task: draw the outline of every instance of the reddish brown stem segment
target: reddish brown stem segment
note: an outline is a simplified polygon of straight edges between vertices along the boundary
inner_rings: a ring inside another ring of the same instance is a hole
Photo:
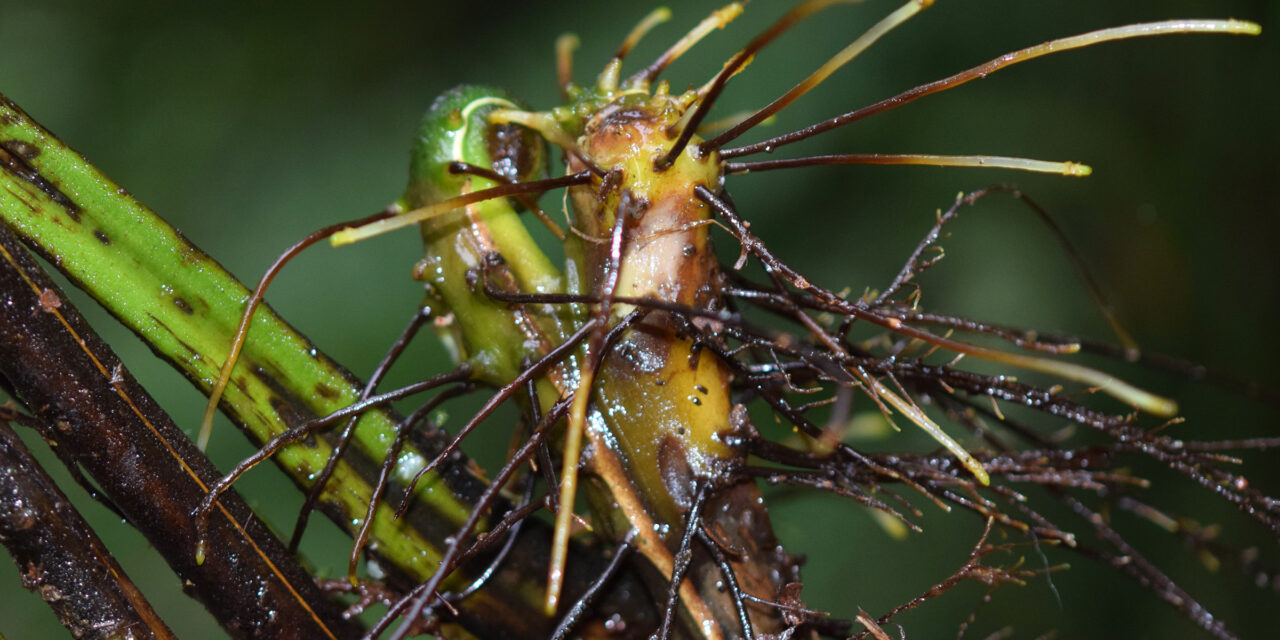
[[[128,637],[140,639],[167,640],[175,637],[127,576],[89,525],[32,456],[12,429],[0,421],[0,538],[17,564],[25,587],[39,593],[74,637],[90,639]]]

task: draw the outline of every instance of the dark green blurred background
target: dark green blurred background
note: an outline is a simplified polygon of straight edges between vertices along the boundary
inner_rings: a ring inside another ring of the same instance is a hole
[[[1280,210],[1279,2],[1053,2],[943,0],[783,113],[769,132],[787,131],[1047,39],[1114,25],[1176,17],[1239,17],[1263,23],[1262,37],[1177,36],[1107,45],[1034,61],[806,143],[789,153],[883,152],[984,153],[1088,162],[1096,172],[1087,180],[964,169],[892,167],[818,168],[732,178],[730,185],[743,213],[783,257],[832,288],[883,287],[934,217],[959,191],[1013,180],[1058,217],[1143,347],[1196,360],[1275,386],[1278,266],[1274,218]],[[586,82],[648,6],[580,1],[487,3],[480,9],[445,3],[221,3],[207,10],[153,2],[0,2],[0,90],[243,278],[254,281],[280,250],[318,226],[375,212],[400,193],[415,121],[435,94],[461,82],[498,84],[540,109],[556,104],[552,41],[565,30],[581,35],[577,79]],[[925,301],[931,308],[1106,339],[1107,329],[1049,234],[1021,207],[997,198],[966,212],[945,244],[949,257],[925,279]],[[803,495],[776,502],[777,529],[792,550],[809,553],[805,595],[812,605],[847,617],[864,608],[874,615],[917,594],[958,567],[980,523],[926,509],[923,536],[892,542],[860,508]],[[415,232],[405,232],[342,250],[318,248],[286,270],[268,298],[278,310],[354,371],[365,376],[421,296],[408,274],[418,252]],[[1057,626],[1061,637],[1196,637],[1196,629],[1116,574],[1048,550],[1048,562],[1072,561],[1072,572],[1001,590],[979,613],[974,638],[1011,624],[1015,637],[1034,637]],[[828,11],[780,39],[726,90],[721,115],[759,105],[780,93],[898,3],[877,0]],[[1166,570],[1245,637],[1270,637],[1275,596],[1228,566],[1212,574],[1153,525],[1121,518],[1117,523]],[[1238,397],[1165,376],[1107,365],[1182,402],[1188,422],[1176,432],[1191,439],[1275,433],[1278,416]],[[222,637],[140,539],[97,505],[83,507],[180,637]],[[143,381],[191,432],[199,419],[201,398],[126,332],[103,321],[99,327]],[[707,80],[730,54],[792,3],[760,0],[726,31],[716,33],[667,74],[678,88]],[[13,638],[57,637],[62,633],[38,598],[20,589],[12,564],[0,561],[0,633]],[[1238,544],[1269,542],[1259,526],[1185,482],[1174,482],[1151,501],[1226,523],[1223,539]],[[901,618],[912,638],[949,637],[983,594],[973,584]],[[674,6],[676,17],[635,51],[630,70],[649,59],[716,5],[702,1]],[[292,504],[294,489],[274,471],[258,471],[243,486],[256,504]],[[326,522],[307,537],[315,564],[341,566],[343,541]],[[440,351],[423,344],[396,378],[402,382],[445,367]],[[211,455],[226,469],[249,449],[223,421]],[[1276,454],[1249,455],[1254,485],[1280,495]],[[290,506],[266,517],[286,533],[294,517]],[[1264,558],[1280,567],[1274,542]],[[1028,548],[1028,566],[1046,562]]]

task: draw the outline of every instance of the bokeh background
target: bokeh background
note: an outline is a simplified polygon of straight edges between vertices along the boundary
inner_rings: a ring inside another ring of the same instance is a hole
[[[797,146],[792,154],[855,152],[985,153],[1088,162],[1096,172],[1087,180],[980,170],[898,167],[830,167],[736,177],[729,183],[742,212],[778,253],[831,288],[883,287],[933,219],[961,190],[1014,181],[1055,215],[1144,349],[1175,354],[1276,387],[1279,265],[1274,220],[1280,209],[1280,59],[1278,2],[1261,1],[1055,2],[947,0],[896,31],[746,142],[829,117],[1040,41],[1113,25],[1177,17],[1239,17],[1263,23],[1262,37],[1178,36],[1113,44],[1034,61]],[[419,116],[435,94],[463,82],[501,85],[540,109],[556,104],[552,41],[566,30],[581,35],[576,79],[587,83],[648,5],[588,2],[402,2],[224,3],[200,7],[161,2],[0,1],[0,90],[245,280],[255,280],[279,251],[316,227],[378,211],[403,189],[408,146]],[[1025,209],[998,197],[964,213],[946,243],[948,258],[925,279],[925,303],[936,309],[1105,339],[1108,330],[1052,237]],[[923,534],[904,542],[890,539],[863,510],[816,496],[787,495],[773,506],[778,531],[792,550],[809,554],[805,595],[812,606],[847,617],[864,608],[874,616],[922,591],[958,567],[981,524],[926,508]],[[367,374],[421,297],[409,274],[418,250],[415,233],[407,232],[341,250],[318,248],[286,270],[269,295],[272,305],[356,373]],[[1071,561],[1072,571],[997,592],[978,612],[974,638],[1008,626],[1013,637],[1035,637],[1055,627],[1060,638],[1196,637],[1196,629],[1120,575],[1059,553],[1026,549],[1028,566]],[[717,113],[729,114],[768,102],[898,4],[876,0],[828,11],[784,36],[730,86]],[[1131,519],[1117,521],[1157,562],[1244,637],[1269,637],[1277,595],[1226,564],[1215,573],[1156,526]],[[1181,400],[1188,422],[1176,428],[1189,439],[1276,433],[1277,413],[1231,393],[1118,365],[1108,365],[1151,388]],[[223,637],[141,539],[100,506],[82,507],[177,633],[186,639]],[[105,318],[96,324],[138,376],[191,432],[197,425],[203,399],[131,336]],[[739,21],[708,39],[666,74],[677,88],[705,81],[742,44],[792,4],[759,0]],[[1237,545],[1263,544],[1272,567],[1280,567],[1280,552],[1259,526],[1185,482],[1159,483],[1150,500],[1224,523],[1223,539]],[[13,638],[59,637],[63,632],[37,597],[22,590],[12,564],[0,561],[0,633]],[[910,637],[949,637],[982,600],[983,590],[971,584],[900,618]],[[285,533],[293,521],[294,489],[278,472],[253,472],[242,488]],[[631,70],[646,62],[717,4],[700,0],[675,7],[675,19],[647,39],[632,56]],[[331,526],[317,523],[306,541],[310,561],[321,568],[342,565],[344,541]],[[396,376],[401,383],[447,367],[440,350],[423,343]],[[1254,485],[1280,495],[1280,454],[1247,455]],[[250,449],[223,421],[211,456],[226,469]]]

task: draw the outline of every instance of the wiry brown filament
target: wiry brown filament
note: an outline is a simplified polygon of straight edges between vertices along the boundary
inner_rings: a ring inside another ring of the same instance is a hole
[[[936,262],[937,258],[922,261],[921,256],[925,250],[933,248],[941,233],[943,226],[958,216],[961,206],[972,206],[981,198],[994,193],[1007,193],[1016,198],[1036,215],[1038,220],[1050,231],[1086,287],[1096,306],[1106,319],[1120,342],[1126,359],[1131,361],[1142,357],[1136,342],[1122,324],[1091,272],[1070,240],[1048,211],[1023,193],[1014,185],[994,185],[959,197],[938,219],[911,255],[895,279],[876,299],[875,304],[879,306],[886,304],[901,287]],[[1080,341],[1076,339],[1056,339],[1057,347],[1049,347],[1042,342],[1035,346],[1029,346],[1040,341],[1013,336],[1012,332],[992,326],[981,327],[970,324],[942,322],[949,326],[1001,336],[1023,348],[1054,353],[1073,353],[1080,350]],[[939,323],[935,320],[925,319],[927,313],[918,318],[926,322]],[[907,319],[913,317],[909,314],[900,317]]]
[[[625,560],[630,557],[635,548],[635,531],[631,530],[614,551],[611,561],[600,575],[574,604],[568,613],[564,616],[551,636],[549,640],[564,640],[584,616],[592,603],[600,594],[606,584],[622,567]]]
[[[229,382],[235,365],[245,342],[253,315],[264,298],[266,289],[285,265],[305,249],[352,226],[360,226],[393,217],[398,211],[389,209],[359,220],[330,225],[310,234],[281,254],[270,266],[262,277],[249,298],[218,378],[212,388],[199,431],[197,445],[203,451],[206,447],[211,434],[213,419],[225,388]]]
[[[908,0],[908,2],[887,16],[805,79],[765,107],[715,138],[700,145],[701,152],[717,149],[781,110],[820,84],[838,69],[856,57],[882,36],[932,4],[934,0]]]
[[[726,159],[762,152],[771,152],[778,148],[903,105],[925,96],[959,86],[973,80],[981,78],[1008,66],[1053,53],[1089,46],[1113,40],[1178,33],[1221,33],[1255,35],[1261,31],[1258,25],[1244,21],[1228,20],[1173,20],[1105,29],[1047,42],[1003,55],[985,63],[940,80],[919,86],[874,104],[799,130],[746,146],[721,151],[721,156]]]
[[[731,77],[758,52],[800,20],[837,3],[855,1],[853,0],[810,0],[795,7],[762,33],[757,36],[729,60],[710,85],[693,113],[687,118],[674,146],[666,156],[658,161],[656,166],[660,169],[669,167],[685,148]]]
[[[220,495],[229,489],[238,478],[258,464],[268,459],[283,447],[303,439],[316,431],[346,418],[353,418],[371,408],[417,393],[433,389],[442,385],[467,379],[471,373],[470,367],[464,363],[453,371],[430,378],[393,392],[370,397],[320,419],[309,421],[276,435],[253,454],[240,462],[228,473],[214,483],[194,511],[196,527],[202,539],[211,512]]]
[[[415,476],[406,489],[406,498],[397,510],[398,516],[406,511],[410,502],[408,498],[412,493],[414,487],[426,473],[436,468],[454,452],[468,433],[473,430],[505,401],[513,396],[529,381],[542,374],[548,368],[560,362],[584,339],[591,335],[597,325],[595,321],[591,320],[561,344],[534,363],[527,367],[511,382],[499,389],[468,421],[455,437],[453,441],[438,453],[436,457]]]
[[[325,489],[337,466],[350,444],[359,416],[352,416],[345,423],[324,467],[316,477],[297,516],[289,544],[290,551],[296,553],[306,529],[309,518]],[[415,310],[409,323],[386,352],[361,391],[358,401],[367,400],[381,383],[384,377],[430,316],[429,310],[421,308]]]
[[[472,534],[480,520],[520,465],[534,453],[539,443],[558,419],[564,415],[568,405],[568,401],[563,401],[549,409],[542,422],[533,432],[518,451],[509,458],[507,462],[483,493],[460,530],[448,539],[437,570],[430,579],[416,587],[401,600],[409,606],[401,625],[391,638],[403,638],[414,626],[429,600],[438,596],[438,589],[441,583],[455,568],[461,552],[463,541]]]
[[[538,204],[535,194],[518,194],[513,196],[523,206],[535,215],[544,226],[548,228],[557,239],[561,241],[565,240],[566,234],[562,227],[552,219]],[[517,184],[518,180],[504,176],[492,170],[462,162],[454,162],[449,166],[452,173],[476,175],[500,184]]]
[[[1089,175],[1092,170],[1086,165],[1073,162],[1058,162],[999,156],[970,155],[896,154],[867,153],[813,156],[797,158],[751,162],[735,162],[725,163],[725,173],[737,174],[804,167],[855,164],[878,165],[911,165],[1007,169],[1081,177]]]
[[[512,183],[468,193],[397,215],[345,223],[335,232],[330,232],[328,236],[335,247],[358,242],[397,229],[407,227],[444,214],[464,206],[497,198],[525,194],[537,194],[563,187],[582,184],[590,180],[590,173],[585,171],[580,173],[538,181]]]
[[[429,417],[431,413],[446,401],[470,391],[474,385],[466,383],[438,394],[426,402],[409,416],[396,425],[396,435],[385,456],[367,506],[366,512],[352,544],[348,562],[348,578],[353,584],[357,583],[357,569],[378,509],[382,505],[382,500],[390,481],[391,475],[400,458],[400,454],[412,430],[416,428]]]
[[[817,297],[833,311],[861,319],[901,334],[943,347],[956,353],[973,356],[1020,368],[1048,373],[1065,379],[1090,385],[1124,402],[1156,415],[1171,416],[1177,412],[1177,405],[1171,400],[1154,395],[1110,375],[1075,363],[1052,360],[1023,354],[1005,352],[954,340],[905,324],[895,318],[889,318],[859,302],[850,302],[827,290],[817,286],[772,254],[760,240],[751,233],[727,202],[718,197],[705,187],[699,186],[694,189],[698,197],[711,206],[729,223],[734,233],[747,250],[762,260],[773,277]]]
[[[715,11],[702,21],[647,67],[626,80],[622,85],[625,88],[647,88],[661,73],[669,65],[714,29],[723,28],[743,11],[743,2],[733,2]]]

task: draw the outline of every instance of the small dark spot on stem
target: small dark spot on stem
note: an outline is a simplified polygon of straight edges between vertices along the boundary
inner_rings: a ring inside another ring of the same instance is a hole
[[[173,303],[179,310],[186,314],[190,315],[194,313],[193,307],[182,297],[175,296]]]
[[[41,151],[39,148],[25,141],[12,140],[4,143],[4,147],[12,153],[26,161],[32,160],[40,155]]]
[[[95,229],[93,232],[94,237],[102,244],[105,246],[110,246],[112,242],[109,236],[103,231],[99,229]]]
[[[323,383],[318,383],[313,387],[316,394],[322,397],[330,399],[336,399],[339,395],[338,391],[331,387]]]
[[[31,184],[40,190],[52,201],[63,208],[71,219],[79,223],[81,212],[80,207],[65,194],[53,183],[48,180],[36,169],[30,166],[26,161],[39,155],[39,150],[24,141],[9,140],[0,142],[0,168]]]

